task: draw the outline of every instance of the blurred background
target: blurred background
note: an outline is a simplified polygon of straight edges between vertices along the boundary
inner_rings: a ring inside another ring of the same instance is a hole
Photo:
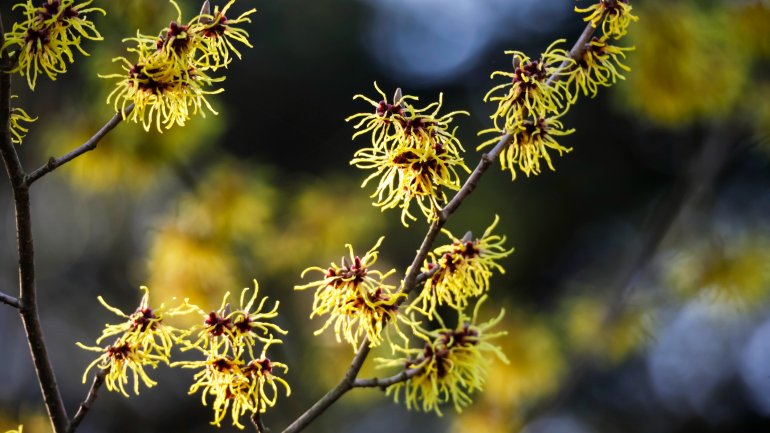
[[[495,166],[448,224],[453,233],[482,232],[498,213],[499,231],[517,251],[503,262],[507,273],[493,277],[488,318],[504,305],[507,336],[499,340],[511,364],[493,363],[485,391],[460,415],[447,406],[444,417],[408,411],[372,388],[349,393],[308,428],[307,432],[519,432],[535,433],[672,432],[769,432],[770,426],[770,3],[750,0],[633,1],[639,20],[623,43],[637,46],[628,59],[628,78],[593,99],[582,99],[563,120],[577,131],[560,142],[575,151],[554,161],[557,171],[514,181]],[[258,279],[261,293],[281,302],[279,323],[291,333],[270,356],[291,366],[287,378],[294,392],[263,417],[269,428],[278,432],[339,380],[353,353],[330,334],[313,337],[323,320],[308,321],[313,293],[293,291],[304,268],[338,262],[348,242],[363,253],[383,234],[380,269],[406,269],[427,228],[422,219],[404,230],[397,211],[379,212],[359,185],[368,174],[348,166],[354,151],[368,140],[350,141],[353,131],[343,118],[372,107],[351,97],[358,92],[374,98],[373,80],[390,95],[397,86],[429,103],[443,91],[446,110],[467,109],[472,113],[456,122],[471,168],[478,160],[476,131],[488,128],[492,105],[483,103],[491,72],[511,67],[504,50],[521,50],[535,57],[557,37],[573,42],[584,27],[571,2],[532,0],[239,0],[232,11],[258,8],[248,29],[254,47],[228,70],[224,93],[211,99],[218,116],[194,117],[186,128],[147,133],[137,124],[122,124],[93,151],[42,179],[32,190],[41,315],[47,343],[67,407],[72,412],[88,391],[80,376],[94,355],[75,347],[75,341],[93,345],[104,324],[117,319],[97,303],[97,295],[128,312],[139,302],[141,285],[148,285],[155,300],[184,295],[208,310],[218,307],[225,291],[237,291]],[[109,13],[95,20],[106,41],[86,44],[90,57],[77,56],[69,72],[54,82],[42,77],[33,95],[17,78],[18,105],[39,118],[20,149],[26,168],[33,168],[83,142],[114,114],[105,101],[113,82],[96,76],[120,70],[110,59],[124,53],[123,36],[157,32],[177,15],[169,4],[157,0],[93,1]],[[161,367],[150,373],[161,384],[129,399],[103,390],[79,432],[206,432],[238,430],[226,423],[219,429],[208,425],[213,413],[187,392],[192,372]],[[18,314],[0,305],[0,431],[24,423],[28,433],[50,432]],[[13,294],[17,283],[13,206],[8,182],[0,182],[0,289]],[[179,0],[187,19],[201,7],[198,1]],[[0,6],[6,29],[15,17],[5,0]],[[369,361],[361,376],[387,375]]]

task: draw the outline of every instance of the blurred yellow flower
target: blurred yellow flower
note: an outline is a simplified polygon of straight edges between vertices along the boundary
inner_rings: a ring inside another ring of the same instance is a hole
[[[749,50],[751,54],[761,58],[767,59],[770,55],[770,3],[759,1],[731,5],[728,12],[730,16],[729,30],[736,33],[736,38],[741,41],[740,48]]]
[[[588,297],[579,297],[567,301],[563,310],[559,315],[563,320],[566,336],[572,349],[578,353],[592,355],[596,361],[608,361],[612,363],[618,363],[640,348],[646,340],[648,333],[645,327],[643,311],[630,306],[624,309],[620,314],[613,318],[611,323],[607,321],[608,313],[606,300]]]
[[[23,425],[19,425],[17,429],[15,430],[11,430],[4,432],[7,433],[23,433]]]
[[[637,48],[634,55],[629,57],[628,66],[635,71],[620,88],[627,102],[626,106],[648,119],[665,126],[676,126],[700,120],[722,118],[735,112],[736,105],[746,102],[747,86],[750,76],[751,61],[747,42],[731,29],[735,27],[726,8],[703,8],[698,2],[667,2],[663,4],[647,3],[639,6],[640,21],[628,35]]]
[[[206,304],[210,296],[220,296],[219,288],[226,286],[237,286],[238,267],[236,258],[225,241],[214,236],[188,232],[178,227],[168,226],[163,228],[153,237],[148,259],[149,273],[149,285],[161,289],[164,296],[187,296],[193,304]]]
[[[666,280],[677,293],[688,297],[704,294],[712,297],[714,301],[734,304],[743,308],[760,306],[767,298],[770,285],[770,269],[767,265],[770,261],[770,240],[764,235],[752,233],[738,236],[732,239],[714,239],[689,245],[674,253],[667,263],[665,271]]]

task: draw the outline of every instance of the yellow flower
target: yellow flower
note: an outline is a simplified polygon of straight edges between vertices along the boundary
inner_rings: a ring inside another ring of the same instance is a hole
[[[463,239],[459,239],[446,230],[441,230],[452,240],[452,244],[436,248],[430,255],[430,260],[426,260],[424,272],[431,272],[435,267],[439,267],[425,283],[424,287],[411,308],[417,308],[431,319],[436,313],[436,305],[447,305],[459,311],[465,308],[471,298],[478,297],[489,291],[489,281],[494,269],[505,274],[504,268],[496,262],[511,254],[513,249],[506,250],[503,245],[505,241],[505,236],[491,235],[499,220],[497,215],[492,224],[486,229],[481,238],[471,239],[470,232]]]
[[[455,111],[443,115],[439,115],[443,102],[443,94],[439,94],[439,100],[419,109],[408,101],[418,101],[417,97],[409,95],[402,95],[399,88],[396,93],[393,104],[388,103],[385,95],[375,82],[374,86],[383,99],[378,102],[360,94],[354,96],[354,99],[363,99],[375,108],[374,113],[360,113],[350,116],[345,120],[362,119],[353,128],[358,130],[353,136],[353,139],[367,133],[371,133],[372,148],[377,151],[388,150],[399,147],[430,147],[439,142],[448,151],[457,156],[463,149],[454,132],[456,128],[450,130],[450,125],[456,115],[468,115],[468,111]]]
[[[145,352],[138,343],[118,339],[114,344],[105,348],[99,347],[92,347],[77,343],[78,346],[86,350],[103,353],[87,367],[84,373],[82,381],[86,382],[90,370],[94,367],[107,371],[105,378],[105,385],[109,391],[120,391],[124,396],[128,397],[125,387],[128,383],[128,372],[131,371],[134,383],[133,390],[135,394],[139,395],[139,379],[149,388],[158,383],[149,377],[144,370],[147,365],[155,369],[160,361],[167,361],[166,357]]]
[[[154,126],[160,132],[175,125],[183,126],[191,116],[199,113],[205,117],[205,109],[216,115],[217,113],[206,99],[206,96],[221,93],[224,89],[204,90],[215,83],[223,81],[224,77],[216,78],[209,77],[201,70],[193,68],[179,68],[175,60],[159,54],[163,51],[150,51],[140,45],[134,51],[139,55],[139,62],[133,63],[123,57],[114,59],[123,63],[124,74],[99,75],[103,78],[111,78],[119,80],[114,90],[108,95],[107,103],[113,103],[115,110],[124,113],[129,104],[134,104],[134,108],[127,118],[134,122],[141,123],[146,131]]]
[[[22,432],[23,428],[23,425],[19,425],[17,429],[18,430],[11,430],[4,432],[7,433],[24,433]]]
[[[470,172],[462,159],[446,149],[443,145],[438,143],[432,146],[422,146],[412,147],[404,144],[389,151],[383,151],[372,148],[365,148],[357,151],[351,163],[362,169],[372,169],[376,171],[365,179],[361,187],[365,187],[372,179],[379,179],[376,190],[370,197],[375,199],[374,205],[384,209],[401,207],[401,222],[408,227],[407,219],[417,220],[409,211],[412,200],[416,201],[423,214],[431,221],[435,216],[435,212],[446,202],[446,195],[441,187],[457,191],[461,185],[460,177],[457,170],[461,169]]]
[[[404,107],[409,100],[417,100],[417,97],[409,95],[401,95],[401,91],[397,91],[392,104],[387,102],[387,97],[384,93],[378,86],[374,81],[374,87],[381,96],[383,98],[378,102],[360,94],[355,95],[353,99],[361,99],[367,102],[375,108],[374,113],[357,113],[345,119],[348,122],[355,119],[360,119],[358,123],[354,125],[354,129],[359,130],[351,137],[354,139],[359,136],[364,134],[371,133],[371,137],[372,147],[377,150],[381,150],[391,146],[389,145],[398,139],[398,132],[396,129],[396,124],[403,120],[404,111]]]
[[[187,335],[197,332],[197,339],[191,342],[185,341],[187,348],[196,347],[216,355],[230,353],[235,360],[240,360],[245,347],[253,359],[253,346],[259,341],[265,344],[281,343],[281,340],[274,338],[273,332],[284,334],[288,332],[276,325],[265,320],[278,317],[279,302],[275,302],[271,310],[263,311],[268,298],[264,297],[256,304],[259,289],[258,282],[254,280],[255,288],[250,298],[246,301],[249,288],[244,288],[241,293],[239,306],[233,310],[228,301],[231,292],[226,293],[219,309],[204,315],[204,323],[188,331]]]
[[[37,120],[37,117],[32,117],[22,108],[15,107],[11,109],[10,117],[9,130],[11,134],[11,142],[20,145],[29,130],[26,126],[22,125],[21,122],[31,123]],[[15,98],[18,96],[14,95],[10,98]]]
[[[405,355],[405,358],[392,360],[378,359],[382,367],[397,367],[418,371],[406,381],[394,384],[387,388],[386,393],[393,396],[397,403],[402,393],[407,408],[425,411],[435,411],[438,415],[442,415],[440,404],[451,401],[457,412],[461,412],[463,408],[473,402],[469,394],[482,389],[493,355],[507,363],[507,359],[500,349],[489,340],[505,335],[507,332],[489,332],[491,328],[501,321],[504,315],[504,310],[495,318],[480,324],[476,324],[479,308],[486,299],[486,295],[477,302],[472,318],[460,313],[457,328],[447,328],[442,322],[440,328],[432,331],[426,331],[414,325],[415,335],[424,342],[423,347],[415,348],[394,345],[394,350]]]
[[[484,102],[497,102],[498,106],[494,114],[490,117],[495,121],[495,129],[501,132],[510,132],[517,129],[520,123],[530,116],[542,117],[560,112],[565,106],[564,97],[561,92],[563,86],[557,78],[567,73],[561,66],[566,61],[568,65],[574,63],[567,51],[556,46],[565,41],[561,39],[556,41],[549,46],[539,59],[533,60],[523,53],[518,51],[505,51],[506,55],[513,55],[514,72],[494,71],[490,77],[501,76],[510,78],[509,82],[495,86],[484,97]],[[502,127],[498,123],[498,119],[503,119],[504,123]],[[500,91],[505,92],[501,95],[494,95]]]
[[[359,338],[365,334],[369,337],[371,347],[379,345],[382,341],[381,333],[388,321],[396,316],[397,308],[403,295],[394,294],[394,287],[383,283],[384,279],[396,271],[393,269],[386,273],[371,269],[378,256],[377,249],[384,238],[381,237],[372,249],[362,257],[354,255],[352,245],[346,245],[350,252],[350,262],[343,256],[340,266],[334,263],[327,269],[311,267],[302,272],[302,278],[309,271],[321,272],[325,278],[305,285],[295,286],[295,290],[302,290],[316,287],[313,308],[309,318],[328,314],[329,318],[321,328],[315,332],[317,336],[333,324],[337,341],[344,339],[352,345],[354,350],[358,348]]]
[[[210,66],[214,70],[229,63],[231,50],[240,60],[241,55],[231,41],[236,41],[252,49],[252,45],[248,42],[248,33],[244,30],[233,25],[251,22],[249,15],[256,13],[256,9],[250,9],[236,18],[228,18],[226,14],[231,6],[235,3],[235,0],[230,0],[221,10],[216,6],[213,14],[204,13],[199,16],[191,26],[191,33],[202,35],[204,40],[208,45],[202,56],[197,60],[198,64]]]
[[[103,331],[101,337],[97,340],[97,344],[108,338],[118,335],[120,340],[137,345],[138,350],[151,354],[168,363],[172,346],[180,331],[164,322],[164,318],[187,314],[195,311],[195,307],[185,302],[175,308],[167,309],[164,303],[154,309],[149,306],[149,289],[143,286],[139,289],[145,292],[138,307],[133,314],[128,315],[116,308],[111,306],[100,296],[98,298],[99,302],[110,311],[119,316],[128,319],[124,322],[116,325],[107,325]]]
[[[544,159],[550,170],[555,171],[547,149],[557,150],[561,154],[570,152],[572,148],[563,147],[556,141],[555,137],[571,134],[575,129],[565,130],[563,124],[559,121],[558,117],[540,118],[536,120],[525,120],[519,123],[511,133],[512,137],[508,147],[501,152],[500,157],[501,166],[503,170],[508,169],[512,175],[512,179],[516,179],[516,167],[528,176],[540,174],[540,160]],[[497,142],[500,138],[496,137],[478,145],[477,150]],[[479,133],[497,132],[494,128]]]
[[[95,366],[102,370],[108,370],[105,380],[108,390],[113,391],[117,390],[128,397],[124,386],[128,383],[128,369],[133,373],[134,391],[138,395],[139,379],[149,388],[156,384],[144,371],[145,366],[156,367],[159,362],[169,363],[171,349],[180,331],[164,322],[164,318],[191,313],[195,308],[186,302],[174,308],[166,309],[165,303],[154,309],[149,306],[149,290],[145,287],[141,287],[145,293],[136,311],[129,315],[107,304],[101,296],[97,298],[108,310],[128,320],[120,324],[106,326],[96,344],[107,338],[118,336],[115,342],[107,348],[86,346],[77,342],[78,346],[89,351],[102,352],[100,356],[88,366],[83,376],[83,383],[87,380],[88,372]]]
[[[639,19],[631,13],[632,7],[629,3],[629,0],[600,0],[589,7],[583,8],[575,7],[575,12],[588,14],[583,21],[588,22],[595,28],[601,23],[602,32],[607,37],[611,37],[618,39],[626,34],[630,23]]]
[[[442,187],[457,191],[460,187],[458,168],[470,172],[461,157],[462,146],[450,124],[458,114],[469,114],[463,110],[439,115],[443,102],[443,95],[439,94],[439,100],[422,108],[417,108],[408,101],[417,101],[416,97],[408,95],[404,96],[397,90],[393,104],[388,103],[384,94],[375,83],[375,87],[383,99],[377,102],[362,95],[354,96],[365,100],[375,107],[374,113],[361,113],[348,117],[346,121],[361,118],[354,128],[360,130],[354,134],[353,138],[366,133],[371,133],[372,147],[362,148],[355,153],[351,164],[363,169],[376,170],[361,184],[364,188],[372,179],[379,178],[378,186],[371,197],[376,199],[373,205],[386,209],[398,207],[402,208],[401,221],[406,227],[408,219],[417,220],[409,211],[412,200],[416,200],[424,215],[430,220],[447,199]]]
[[[599,86],[609,87],[619,79],[625,79],[618,69],[628,72],[630,68],[621,63],[621,59],[626,57],[626,51],[632,51],[634,47],[625,48],[609,44],[606,37],[601,38],[593,37],[590,43],[586,44],[582,57],[568,69],[569,74],[564,79],[565,85],[568,89],[567,93],[572,96],[572,104],[576,101],[580,92],[587,96],[596,97]]]
[[[277,382],[283,385],[287,398],[291,392],[289,385],[284,379],[274,375],[274,370],[279,367],[286,373],[288,368],[285,364],[273,361],[266,357],[266,352],[270,345],[278,340],[271,340],[266,343],[259,358],[246,363],[241,359],[207,352],[207,359],[199,361],[185,361],[172,364],[184,368],[203,369],[194,375],[195,381],[189,390],[189,395],[201,391],[201,402],[206,407],[209,396],[214,398],[212,405],[214,412],[213,425],[220,426],[221,421],[230,413],[233,425],[241,429],[245,427],[238,421],[246,413],[265,412],[267,407],[272,407],[276,404],[278,392]],[[264,388],[269,387],[269,392]]]
[[[16,47],[11,51],[17,58],[17,64],[11,72],[19,72],[22,76],[26,76],[29,87],[34,90],[39,72],[43,72],[54,81],[58,74],[66,72],[66,65],[73,62],[73,47],[84,55],[88,55],[81,46],[81,39],[99,40],[103,39],[92,22],[86,18],[86,14],[97,12],[105,14],[105,10],[98,8],[87,8],[91,1],[86,1],[76,5],[73,0],[46,0],[38,7],[34,6],[31,0],[16,4],[13,9],[22,8],[25,19],[14,24],[12,30],[5,34],[5,43],[1,50]]]

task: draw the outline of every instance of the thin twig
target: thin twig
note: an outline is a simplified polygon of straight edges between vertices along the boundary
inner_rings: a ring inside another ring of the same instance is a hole
[[[252,423],[257,431],[257,433],[266,433],[270,431],[267,429],[261,417],[260,408],[262,404],[261,400],[262,398],[262,394],[258,392],[257,405],[257,410],[252,414],[251,419]],[[207,0],[206,4],[209,2]]]
[[[427,271],[425,271],[421,273],[416,277],[415,282],[415,286],[417,286],[431,278],[432,276],[440,270],[440,266],[434,266],[434,267]]]
[[[92,405],[98,396],[98,392],[105,380],[105,378],[109,371],[109,367],[100,371],[96,374],[86,397],[79,406],[77,412],[70,422],[66,433],[74,433],[84,418],[88,413]]]
[[[383,378],[355,379],[353,386],[355,388],[378,387],[384,390],[388,387],[397,383],[403,382],[420,373],[423,369],[406,369],[397,374],[386,378]]]
[[[264,424],[263,420],[261,419],[261,415],[259,411],[260,410],[258,410],[254,412],[250,418],[252,423],[256,429],[257,433],[268,433],[269,431]]]
[[[89,139],[75,149],[58,158],[51,157],[46,164],[35,170],[26,177],[26,184],[30,185],[50,172],[80,156],[83,154],[95,149],[100,140],[119,124],[134,108],[133,102],[121,113],[117,113]]]
[[[66,411],[47,351],[39,318],[35,282],[35,270],[34,251],[31,221],[29,187],[26,181],[26,175],[11,139],[9,128],[10,112],[10,89],[11,75],[7,73],[0,73],[0,150],[13,191],[17,234],[17,247],[19,262],[20,312],[38,380],[54,433],[65,433],[69,421]],[[3,63],[7,60],[7,52],[3,51]],[[0,36],[0,47],[3,41]]]
[[[21,304],[18,299],[14,297],[1,292],[0,293],[0,302],[1,302],[17,309],[21,309]]]
[[[356,377],[370,351],[368,338],[364,338],[364,340],[359,348],[343,378],[336,386],[320,399],[310,408],[299,417],[289,426],[282,433],[295,433],[300,431],[308,425],[344,394],[352,388]]]

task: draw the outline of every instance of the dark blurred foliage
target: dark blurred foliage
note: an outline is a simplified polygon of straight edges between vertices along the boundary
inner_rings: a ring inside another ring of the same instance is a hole
[[[509,174],[492,169],[448,225],[454,233],[481,232],[497,213],[514,254],[505,260],[506,274],[493,277],[492,299],[509,310],[504,324],[510,334],[501,343],[512,364],[494,366],[485,391],[461,416],[411,413],[374,390],[356,390],[345,396],[306,431],[428,432],[459,431],[594,432],[745,432],[770,430],[770,311],[767,300],[770,252],[770,75],[770,4],[758,1],[634,1],[640,19],[625,42],[638,48],[629,55],[627,79],[592,100],[582,99],[563,120],[578,131],[561,142],[575,151],[554,161],[557,171],[511,182]],[[358,92],[373,96],[373,80],[389,93],[398,87],[429,102],[443,91],[447,110],[468,109],[473,115],[458,121],[469,167],[478,161],[476,132],[487,127],[492,106],[481,103],[492,71],[509,67],[506,48],[536,54],[556,38],[575,39],[584,26],[569,2],[522,0],[238,0],[236,10],[259,9],[248,29],[254,46],[229,68],[224,93],[212,101],[220,115],[192,119],[186,128],[157,134],[134,124],[122,124],[95,150],[44,179],[32,189],[41,314],[53,362],[70,412],[87,392],[80,375],[92,356],[74,346],[77,340],[91,345],[105,322],[116,320],[95,301],[98,294],[128,312],[140,299],[139,285],[148,284],[156,297],[185,296],[213,310],[227,291],[235,291],[259,279],[262,293],[281,301],[280,323],[291,332],[274,356],[289,365],[293,393],[264,417],[269,427],[277,432],[338,381],[352,355],[348,346],[336,344],[332,335],[311,336],[322,323],[308,320],[311,294],[292,290],[306,266],[325,266],[346,253],[345,242],[364,252],[384,233],[381,264],[404,271],[427,228],[422,220],[402,228],[396,211],[378,212],[359,185],[366,175],[348,166],[357,144],[344,117],[370,108],[351,97]],[[87,45],[92,57],[78,56],[70,72],[53,83],[44,78],[32,94],[19,79],[13,84],[22,107],[39,118],[20,150],[26,167],[34,167],[82,142],[113,114],[104,101],[112,83],[96,76],[118,70],[110,59],[124,52],[123,37],[160,30],[175,14],[171,5],[156,0],[94,1],[109,14],[96,22],[106,41]],[[103,391],[80,432],[236,431],[207,425],[212,413],[186,392],[191,374],[162,367],[152,373],[161,384],[129,399]],[[49,432],[18,316],[9,308],[1,307],[0,320],[0,431],[24,421],[26,433]],[[0,289],[11,293],[16,283],[13,210],[9,187],[0,186]],[[198,1],[179,1],[188,17],[198,9]],[[7,29],[13,17],[5,0],[0,6]],[[361,375],[385,374],[367,367]]]

